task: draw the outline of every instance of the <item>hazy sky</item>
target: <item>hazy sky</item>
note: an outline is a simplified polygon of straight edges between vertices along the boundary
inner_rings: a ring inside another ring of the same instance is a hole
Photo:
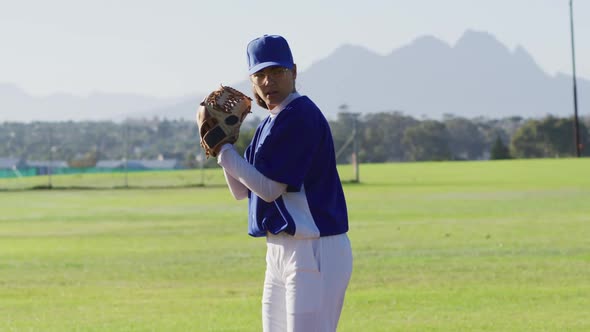
[[[220,83],[231,84],[247,77],[245,47],[250,40],[262,34],[282,34],[288,39],[301,72],[345,43],[363,46],[380,54],[387,54],[423,35],[433,35],[453,45],[467,29],[489,32],[511,49],[520,44],[526,48],[542,68],[551,75],[560,71],[571,75],[571,58],[569,20],[569,0],[304,0],[291,1],[269,0],[192,0],[48,0],[0,0],[0,83],[12,83],[37,96],[61,92],[83,95],[93,92],[121,92],[160,96],[175,96],[213,90]],[[590,79],[590,0],[574,0],[574,13],[577,71],[578,75]]]

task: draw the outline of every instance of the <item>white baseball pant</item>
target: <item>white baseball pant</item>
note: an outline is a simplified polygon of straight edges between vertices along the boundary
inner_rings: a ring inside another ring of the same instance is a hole
[[[267,264],[262,301],[263,332],[332,332],[336,330],[342,308],[346,290],[352,273],[352,254],[350,242],[347,233],[343,234],[312,239],[295,239],[284,232],[277,235],[268,234],[267,239]]]

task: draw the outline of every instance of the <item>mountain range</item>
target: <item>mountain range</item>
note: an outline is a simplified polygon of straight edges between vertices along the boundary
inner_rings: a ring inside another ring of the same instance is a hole
[[[331,54],[298,73],[297,90],[315,101],[328,118],[334,118],[344,104],[350,112],[365,113],[396,110],[415,117],[438,118],[447,113],[470,118],[480,116],[495,118],[512,116],[541,117],[546,115],[569,116],[573,113],[572,88],[572,76],[564,74],[548,75],[525,49],[519,45],[512,51],[487,32],[468,30],[453,46],[432,36],[422,36],[384,56],[360,46],[344,45],[334,50]],[[157,98],[139,95],[102,93],[81,97],[64,93],[43,97],[31,96],[12,84],[0,84],[0,121],[122,120],[131,117],[155,117],[173,119],[194,119],[195,109],[207,92],[198,92],[193,95],[173,98]],[[586,108],[590,103],[590,80],[578,77],[578,102],[580,114],[590,113]],[[229,85],[251,95],[250,82],[246,79]],[[255,109],[255,114],[264,115],[263,110]]]

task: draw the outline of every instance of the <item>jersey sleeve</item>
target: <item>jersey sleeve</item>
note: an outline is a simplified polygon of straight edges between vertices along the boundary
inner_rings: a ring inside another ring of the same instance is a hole
[[[277,117],[269,135],[256,153],[255,166],[265,176],[275,181],[287,184],[287,191],[299,191],[306,175],[312,164],[313,156],[316,152],[322,136],[319,121],[315,121],[314,112],[308,113],[306,109],[293,108],[283,110]]]

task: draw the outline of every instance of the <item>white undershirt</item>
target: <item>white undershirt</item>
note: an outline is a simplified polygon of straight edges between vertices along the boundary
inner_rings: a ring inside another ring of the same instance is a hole
[[[236,200],[246,199],[249,190],[267,202],[271,202],[275,200],[279,197],[286,191],[287,185],[270,179],[265,176],[238,154],[232,144],[224,144],[220,150],[217,161],[219,165],[223,167],[224,171],[224,175],[230,191]],[[263,129],[257,149],[268,134],[277,115],[292,101],[300,96],[298,92],[293,92],[280,104],[269,111],[271,120]]]

